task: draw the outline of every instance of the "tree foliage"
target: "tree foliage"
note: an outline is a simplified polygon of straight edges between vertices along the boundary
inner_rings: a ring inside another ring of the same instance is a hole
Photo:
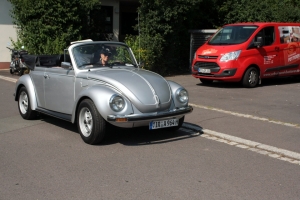
[[[59,53],[72,41],[85,37],[87,32],[88,16],[87,14],[91,9],[100,5],[99,0],[41,0],[37,1],[33,0],[8,0],[12,5],[12,11],[11,11],[14,22],[18,28],[18,38],[28,51],[33,54],[44,54]]]
[[[265,0],[261,1],[257,0],[253,1],[241,0],[228,0],[223,2],[219,8],[219,15],[224,18],[223,24],[239,22],[271,22],[269,21],[276,22],[300,22],[300,9],[298,5],[300,5],[300,0]]]
[[[146,68],[157,72],[163,75],[175,74],[189,71],[190,38],[189,30],[211,28],[219,22],[217,6],[219,0],[166,0],[162,1],[156,0],[140,0],[140,6],[138,10],[140,16],[139,19],[139,26],[135,28],[139,29],[140,34],[138,38],[140,41],[140,49],[139,53],[143,52],[148,54],[147,56],[148,60],[144,62]],[[143,59],[146,56],[142,56]]]

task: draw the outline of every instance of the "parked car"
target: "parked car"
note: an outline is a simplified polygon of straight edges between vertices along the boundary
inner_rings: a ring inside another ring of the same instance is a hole
[[[31,119],[35,118],[37,113],[42,113],[56,117],[73,123],[77,123],[78,129],[83,141],[89,144],[96,144],[100,143],[107,133],[107,124],[123,128],[129,128],[147,126],[150,130],[164,128],[174,131],[181,127],[184,121],[184,117],[194,109],[188,105],[188,91],[183,87],[177,83],[167,80],[158,74],[140,68],[131,50],[126,44],[118,42],[106,42],[85,40],[71,43],[63,55],[26,55],[25,62],[30,69],[30,73],[20,77],[16,84],[15,93],[15,100],[18,101],[18,106],[20,114],[24,119]],[[104,62],[108,57],[108,62]]]
[[[192,65],[192,74],[195,78],[199,78],[203,84],[211,84],[214,80],[228,82],[241,82],[244,86],[250,88],[255,87],[260,83],[262,79],[277,77],[292,76],[300,76],[300,23],[284,23],[266,22],[254,23],[239,23],[226,25],[216,33],[203,45],[196,51]]]

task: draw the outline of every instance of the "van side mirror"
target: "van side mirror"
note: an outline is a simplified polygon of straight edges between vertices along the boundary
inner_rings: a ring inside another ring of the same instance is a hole
[[[263,42],[262,37],[258,37],[257,37],[255,42],[254,40],[254,46],[258,48],[260,48],[261,47]]]
[[[70,62],[61,62],[61,67],[65,69],[72,69],[72,66]]]

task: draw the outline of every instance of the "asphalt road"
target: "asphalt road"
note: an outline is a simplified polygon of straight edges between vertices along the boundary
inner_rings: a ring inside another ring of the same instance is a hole
[[[74,125],[51,117],[43,116],[36,120],[30,121],[23,120],[19,114],[17,104],[13,99],[15,81],[19,76],[12,76],[6,71],[0,71],[0,200],[29,199],[158,199],[168,200],[185,199],[231,200],[236,199],[249,200],[260,199],[279,199],[300,200],[300,79],[280,79],[264,81],[260,87],[249,89],[243,88],[236,84],[215,83],[210,86],[205,86],[189,75],[166,77],[183,85],[188,89],[190,96],[190,104],[194,106],[194,112],[186,117],[183,128],[173,134],[162,130],[153,132],[143,129],[115,129],[103,145],[95,146],[86,145],[81,139]]]

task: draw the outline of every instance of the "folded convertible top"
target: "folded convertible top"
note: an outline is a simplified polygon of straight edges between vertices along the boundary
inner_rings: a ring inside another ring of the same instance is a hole
[[[55,54],[57,55],[23,55],[24,62],[26,66],[32,70],[37,66],[44,66],[49,67],[56,66],[60,66],[61,62],[63,58],[63,55],[59,54]]]

